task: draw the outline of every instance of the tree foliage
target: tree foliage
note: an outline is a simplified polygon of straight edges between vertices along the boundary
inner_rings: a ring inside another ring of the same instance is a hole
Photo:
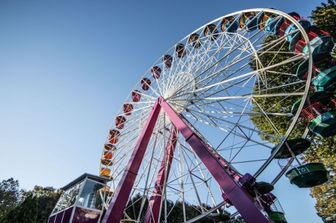
[[[327,3],[321,3],[321,6],[317,6],[312,12],[311,17],[315,25],[329,32],[331,35],[336,36],[336,29],[335,31],[336,23],[336,19],[335,21],[336,15],[336,0],[328,0]]]
[[[326,222],[334,222],[335,220],[328,221],[336,212],[336,136],[325,138],[323,138],[311,135],[312,145],[301,157],[304,162],[322,162],[330,173],[330,177],[328,182],[322,185],[311,188],[311,194],[316,200],[316,204],[315,206],[318,214]],[[312,12],[312,20],[318,27],[336,36],[336,0],[328,0],[328,2],[316,7]],[[271,99],[263,100],[256,101],[265,107],[275,108],[273,109],[284,112],[290,112],[292,106],[294,102],[292,99],[282,104],[282,107],[274,107],[275,100]],[[274,134],[274,128],[257,116],[250,117],[255,125],[261,130]],[[287,131],[289,120],[283,119],[279,119],[275,117],[270,117],[272,121],[280,132],[282,134]],[[291,134],[289,138],[296,138],[301,136],[307,124],[307,120],[301,119],[297,126]],[[278,67],[273,71],[295,73],[295,69],[289,65],[285,67]],[[262,64],[268,64],[272,58],[266,55],[260,57]],[[287,81],[279,79],[277,81],[271,74],[267,74],[267,80],[276,81],[278,85],[280,81]],[[274,64],[283,60],[283,54],[273,60]],[[264,44],[268,43],[274,39],[273,36],[265,39]],[[263,139],[276,143],[277,142],[266,136],[262,136]],[[283,47],[286,52],[288,46],[280,46],[275,49],[281,51]],[[260,111],[258,107],[254,104],[254,111]],[[336,47],[331,55],[336,57]]]
[[[51,187],[45,187],[35,186],[32,191],[24,192],[23,195],[24,198],[22,202],[17,205],[16,207],[11,210],[2,218],[0,218],[0,223],[44,223],[46,222],[60,195],[60,191],[56,190]]]
[[[254,94],[272,94],[293,92],[297,91],[298,85],[289,85],[285,86],[286,83],[294,82],[291,78],[285,75],[280,75],[277,73],[294,73],[298,66],[298,62],[289,62],[291,63],[286,63],[266,71],[260,74],[260,77],[254,89]],[[292,53],[288,53],[289,44],[285,42],[278,45],[276,36],[267,36],[263,43],[263,50],[258,51],[258,57],[260,62],[255,63],[256,59],[250,62],[251,67],[255,70],[259,67],[274,66],[292,57]],[[262,132],[270,134],[269,135],[261,134],[260,137],[275,144],[279,143],[280,138],[272,138],[268,135],[276,136],[277,135],[285,135],[289,126],[292,117],[286,116],[268,115],[269,120],[266,119],[264,115],[254,115],[250,117],[252,121]],[[253,106],[253,112],[261,114],[264,113],[271,113],[278,112],[290,114],[292,105],[301,97],[289,97],[285,100],[280,97],[255,97],[252,102]],[[278,53],[276,57],[272,54],[266,51],[270,50]]]
[[[322,217],[322,219],[326,219],[335,215],[336,211],[336,143],[335,145],[336,136],[323,139],[319,138],[314,138],[317,144],[312,146],[304,155],[303,159],[307,162],[322,162],[325,166],[329,172],[329,181],[322,185],[311,188],[311,196],[316,199],[316,207],[318,215]]]
[[[13,179],[14,178],[10,178],[6,180],[3,180],[0,184],[0,219],[3,217],[11,210],[16,206],[19,201],[20,197],[19,183],[18,181]]]
[[[202,206],[193,204],[185,203],[178,201],[172,202],[174,201],[167,200],[165,203],[163,200],[163,207],[161,210],[161,222],[164,222],[164,214],[165,204],[168,214],[167,218],[167,222],[184,222],[183,206],[184,206],[187,220],[194,218],[202,214],[202,209],[211,209],[211,207],[206,204],[202,204]],[[127,217],[134,220],[137,220],[140,212],[143,200],[141,195],[137,193],[130,201],[128,207],[126,210]],[[229,221],[229,213],[225,211],[222,211],[220,216],[219,214],[216,219],[208,217],[204,217],[196,222],[203,223],[212,223],[216,222],[235,223],[242,223],[241,219],[239,218]],[[140,223],[143,219],[148,206],[148,199],[144,199],[143,209],[140,218]]]

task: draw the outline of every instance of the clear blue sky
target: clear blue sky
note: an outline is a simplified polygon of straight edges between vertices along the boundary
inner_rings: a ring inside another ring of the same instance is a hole
[[[84,172],[97,173],[102,147],[109,127],[114,120],[114,115],[131,89],[146,69],[161,55],[177,41],[198,27],[220,16],[242,9],[261,7],[272,7],[286,12],[297,11],[303,16],[309,16],[311,11],[321,0],[298,1],[282,0],[220,0],[209,3],[194,0],[184,1],[173,0],[167,1],[126,1],[60,0],[54,1],[0,0],[0,179],[12,177],[18,179],[23,188],[30,189],[35,185],[60,187]],[[290,185],[285,178],[279,183],[277,191],[287,214],[290,223],[318,223],[323,221],[318,219],[313,208],[314,202],[309,196],[309,190],[300,190]]]

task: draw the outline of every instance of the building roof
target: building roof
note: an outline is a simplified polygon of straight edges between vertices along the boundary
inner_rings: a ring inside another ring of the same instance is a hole
[[[70,188],[76,184],[81,182],[82,181],[87,178],[104,184],[108,182],[109,180],[110,182],[110,179],[86,173],[85,173],[80,176],[63,187],[60,189],[65,190],[66,190]]]

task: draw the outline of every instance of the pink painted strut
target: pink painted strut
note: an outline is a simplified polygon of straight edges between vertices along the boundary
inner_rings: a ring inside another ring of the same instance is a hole
[[[157,179],[153,193],[149,201],[148,207],[146,213],[143,223],[155,223],[159,222],[159,220],[161,208],[164,183],[166,182],[169,175],[176,145],[177,139],[177,130],[174,126],[171,131],[170,137],[166,148],[165,149],[165,154],[161,163],[161,165],[158,174]]]
[[[138,140],[127,167],[124,173],[122,178],[119,183],[113,197],[108,209],[105,214],[102,223],[119,223],[121,219],[131,191],[146,150],[153,131],[155,125],[161,109],[160,105],[156,102]]]
[[[259,208],[253,197],[249,195],[239,181],[240,177],[230,166],[227,162],[208,145],[196,134],[183,117],[177,114],[163,98],[159,98],[155,104],[147,122],[139,138],[128,165],[122,178],[118,185],[110,205],[101,223],[119,223],[126,205],[142,160],[159,114],[162,108],[178,131],[180,132],[199,158],[210,172],[221,188],[225,193],[225,197],[233,204],[244,219],[246,223],[274,223],[266,217]],[[162,186],[165,179],[164,175],[168,176],[169,170],[165,174],[161,167],[157,181],[157,187],[155,187],[156,194],[150,199],[151,205],[150,214],[146,213],[150,216],[151,213],[159,213],[162,196]],[[158,215],[154,218],[150,219],[145,223],[155,223],[159,221]],[[168,165],[171,165],[172,159]]]

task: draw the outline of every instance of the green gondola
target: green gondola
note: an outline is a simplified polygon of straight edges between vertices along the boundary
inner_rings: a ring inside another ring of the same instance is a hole
[[[310,163],[297,167],[296,167],[290,170],[286,173],[286,175],[289,179],[291,183],[301,188],[308,188],[320,185],[328,181],[328,171],[327,171],[322,163]]]
[[[274,158],[277,159],[286,159],[292,157],[292,156],[286,145],[286,142],[294,154],[294,155],[298,155],[302,153],[307,150],[310,146],[310,141],[307,139],[301,138],[297,138],[295,139],[287,140],[282,146],[275,156]],[[274,147],[272,150],[272,154],[274,151],[277,147]]]
[[[312,80],[312,84],[314,85],[316,91],[320,91],[327,92],[334,91],[336,88],[336,66],[334,66],[330,68],[322,71]]]
[[[312,54],[314,58],[315,59],[319,59],[320,56],[323,56],[328,54],[332,51],[333,45],[333,38],[329,36],[323,36],[321,35],[311,40],[309,44],[311,49]],[[308,52],[308,45],[307,45],[303,48],[302,52],[305,54],[309,53]]]
[[[300,64],[297,69],[296,71],[296,75],[299,79],[304,80],[306,79],[306,75],[308,71],[308,64],[309,62],[310,61],[306,60],[301,63]]]
[[[272,184],[266,182],[260,181],[262,182],[256,182],[254,186],[254,187],[259,193],[263,195],[266,194],[271,193],[269,192],[273,191],[274,187]]]
[[[323,113],[312,120],[311,121],[308,127],[310,131],[322,137],[327,137],[335,135],[336,131],[336,111],[329,111],[331,112],[327,112]]]
[[[271,211],[267,212],[268,215],[271,220],[276,223],[287,223],[287,221],[284,215],[284,213],[276,211]]]
[[[333,94],[332,93],[320,92],[315,92],[307,97],[307,100],[304,107],[308,105],[307,101],[308,102],[311,104],[315,102],[320,102],[324,105],[328,106],[329,102],[330,104],[330,100],[333,96]],[[301,102],[301,99],[299,99],[295,102],[294,102],[291,108],[291,112],[294,116],[295,115]]]

